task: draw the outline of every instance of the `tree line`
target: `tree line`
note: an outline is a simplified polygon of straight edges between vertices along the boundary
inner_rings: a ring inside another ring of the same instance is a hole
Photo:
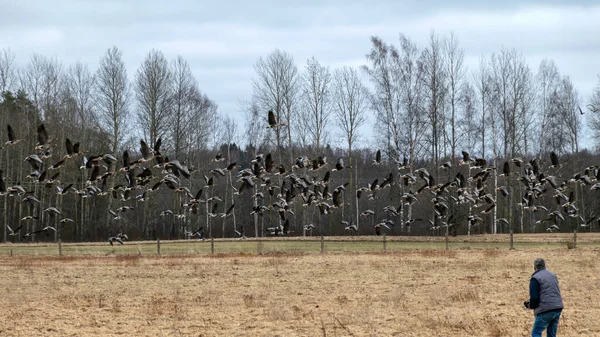
[[[188,63],[181,55],[169,61],[160,50],[150,50],[130,81],[120,48],[110,47],[93,70],[81,62],[66,66],[56,59],[34,54],[24,67],[17,66],[15,55],[8,49],[0,50],[0,123],[11,126],[21,144],[5,145],[0,166],[5,187],[24,186],[25,194],[4,192],[1,206],[5,227],[3,239],[25,221],[24,232],[46,227],[63,228],[60,238],[73,241],[98,240],[122,231],[134,238],[183,238],[201,228],[214,237],[247,236],[266,236],[287,223],[286,235],[312,234],[317,230],[328,235],[348,233],[347,227],[355,223],[359,234],[381,233],[381,227],[393,234],[450,234],[508,231],[534,232],[548,229],[549,222],[564,230],[592,228],[596,221],[594,192],[597,155],[579,147],[585,127],[597,138],[600,133],[600,86],[584,102],[568,76],[561,75],[554,61],[545,59],[534,72],[520,52],[509,48],[481,58],[477,69],[466,69],[463,50],[456,36],[431,34],[426,45],[420,46],[402,33],[394,44],[373,36],[364,66],[331,69],[312,57],[299,67],[291,54],[277,49],[255,61],[252,96],[239,103],[246,120],[243,126],[219,113],[217,104],[201,91]],[[132,158],[145,157],[139,147],[140,139],[151,147],[162,143],[151,157],[163,163],[145,163],[132,170],[138,175],[149,170],[153,177],[140,187],[119,190],[121,184],[130,184],[123,159],[125,150]],[[82,154],[66,160],[55,183],[38,177],[67,154],[67,140],[80,143]],[[550,209],[561,206],[554,191],[568,198],[563,220],[529,213],[529,195],[535,195],[535,204]],[[147,190],[170,174],[175,161],[191,172],[190,177],[177,177],[176,186]],[[38,150],[40,124],[49,132],[49,147]],[[44,159],[38,171],[23,159],[35,153]],[[285,126],[268,129],[267,110]],[[559,187],[548,187],[539,170],[557,179]],[[364,136],[370,113],[373,117],[372,141]],[[561,158],[560,168],[549,164],[551,153]],[[62,216],[53,218],[46,209],[57,206]],[[252,193],[238,191],[246,183],[253,183]],[[90,177],[97,165],[105,179]],[[128,204],[132,210],[115,215],[111,213]],[[242,179],[244,169],[250,169],[251,182]],[[61,194],[56,191],[72,184],[70,193]],[[514,169],[503,178],[504,163]],[[40,202],[21,202],[31,194]],[[90,169],[83,161],[98,157]],[[495,205],[484,215],[478,207]],[[1,128],[0,136],[7,141],[8,129]],[[59,239],[56,233],[52,239],[38,234],[36,240]],[[344,169],[333,170],[341,157]],[[74,224],[58,222],[60,218],[72,219]],[[202,208],[189,202],[202,199]],[[488,172],[484,182],[476,174]],[[275,175],[281,165],[287,173]],[[504,198],[500,186],[511,192]],[[319,157],[326,165],[314,166]],[[537,174],[527,171],[537,166]],[[224,212],[233,206],[231,216]],[[475,202],[464,202],[466,195]],[[29,215],[33,221],[21,220]],[[374,215],[363,215],[369,209]]]

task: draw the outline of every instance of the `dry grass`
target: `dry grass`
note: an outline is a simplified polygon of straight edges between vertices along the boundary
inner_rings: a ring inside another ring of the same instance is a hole
[[[532,313],[520,307],[528,295],[528,283],[534,257],[544,257],[550,269],[558,274],[566,307],[559,328],[561,336],[600,335],[600,323],[591,318],[600,316],[600,303],[589,298],[600,291],[600,249],[589,247],[570,250],[563,248],[516,250],[459,250],[448,252],[428,250],[414,250],[380,253],[308,254],[287,254],[196,256],[150,257],[131,255],[101,257],[85,256],[64,258],[6,256],[0,258],[0,284],[4,287],[0,307],[4,318],[0,322],[0,336],[359,336],[528,336],[533,320]]]

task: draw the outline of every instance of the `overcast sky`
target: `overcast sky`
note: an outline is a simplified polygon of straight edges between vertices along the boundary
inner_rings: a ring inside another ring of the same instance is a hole
[[[81,60],[95,70],[99,59],[109,47],[115,45],[122,49],[131,80],[137,68],[150,48],[160,49],[169,59],[181,55],[189,62],[202,90],[219,105],[219,110],[242,121],[237,101],[251,98],[253,67],[258,58],[278,47],[293,55],[299,67],[311,56],[332,68],[344,65],[358,66],[365,63],[365,55],[370,49],[370,36],[377,35],[388,43],[397,43],[398,34],[403,33],[422,46],[432,29],[443,36],[454,30],[465,52],[466,64],[473,71],[476,67],[480,56],[498,52],[502,47],[515,48],[523,53],[535,73],[542,58],[554,59],[562,74],[569,75],[585,100],[597,83],[600,70],[600,2],[594,1],[369,1],[120,1],[46,1],[0,0],[0,48],[8,47],[16,54],[19,65],[25,65],[33,52],[55,57],[67,65]]]

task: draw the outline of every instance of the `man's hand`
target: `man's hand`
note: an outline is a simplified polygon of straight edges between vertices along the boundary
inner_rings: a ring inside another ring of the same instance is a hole
[[[530,301],[525,301],[524,303],[524,307],[528,309],[530,309],[529,304],[530,306]]]

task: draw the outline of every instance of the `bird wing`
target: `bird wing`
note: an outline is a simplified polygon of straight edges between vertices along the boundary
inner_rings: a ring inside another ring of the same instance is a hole
[[[150,156],[150,151],[148,146],[144,140],[140,139],[140,151],[144,159],[148,159]]]
[[[16,139],[14,131],[10,124],[7,124],[8,140],[11,142],[15,141]]]
[[[123,151],[122,164],[124,168],[128,168],[130,165],[130,159],[129,155],[128,150]]]
[[[73,144],[69,138],[66,138],[65,143],[65,147],[68,155],[72,155],[74,152]]]
[[[550,154],[552,166],[557,167],[559,164],[559,160],[557,154],[555,152],[551,152]]]
[[[157,138],[159,139],[155,142],[154,147],[154,152],[156,153],[160,152],[160,147],[162,142],[162,138]]]
[[[37,131],[37,136],[39,145],[45,145],[48,141],[48,135],[46,130],[44,124],[42,124],[38,126]]]
[[[273,126],[277,124],[277,122],[275,118],[274,114],[272,110],[269,110],[268,113],[268,124],[271,126]]]

